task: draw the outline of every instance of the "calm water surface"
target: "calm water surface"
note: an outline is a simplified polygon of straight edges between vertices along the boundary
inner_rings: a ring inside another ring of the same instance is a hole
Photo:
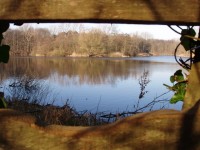
[[[143,98],[139,100],[141,107],[153,100],[156,97],[168,91],[163,85],[163,83],[170,84],[169,78],[179,67],[171,56],[147,57],[123,58],[37,58],[33,57],[29,58],[12,58],[8,64],[2,66],[1,74],[2,90],[8,94],[6,91],[8,85],[13,79],[24,75],[36,78],[39,82],[44,84],[52,90],[46,100],[50,103],[53,97],[56,105],[64,105],[67,99],[71,105],[78,111],[88,110],[94,112],[98,111],[115,112],[119,111],[132,110],[134,106],[138,102],[140,91],[139,79],[143,75],[144,71],[148,71],[150,83],[147,85],[145,90],[148,91]],[[180,102],[175,105],[172,105],[168,103],[163,104],[159,103],[154,106],[154,109],[160,109],[164,104],[165,108],[181,109],[182,103]],[[158,99],[170,99],[173,93],[169,93]]]

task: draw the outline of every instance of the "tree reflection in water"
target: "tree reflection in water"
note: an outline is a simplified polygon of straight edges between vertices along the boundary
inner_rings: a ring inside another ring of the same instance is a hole
[[[24,75],[23,76],[14,78],[9,81],[7,89],[7,96],[6,98],[10,108],[16,109],[28,113],[33,113],[40,122],[43,122],[43,124],[65,124],[69,125],[69,122],[72,122],[72,125],[79,125],[97,125],[112,122],[131,115],[143,112],[148,111],[154,110],[154,106],[159,103],[163,106],[159,109],[164,109],[166,103],[170,103],[168,99],[158,99],[167,93],[165,93],[155,98],[147,104],[141,106],[140,102],[147,92],[145,88],[148,84],[150,82],[149,75],[148,71],[144,71],[138,81],[140,86],[140,93],[139,98],[137,102],[130,111],[117,112],[117,113],[98,112],[98,105],[96,113],[92,113],[87,110],[85,111],[78,112],[73,108],[69,105],[68,100],[64,106],[54,106],[53,99],[51,104],[49,104],[49,101],[45,103],[45,99],[50,98],[49,94],[52,92],[47,85],[45,81],[39,80],[35,77],[32,77]],[[63,121],[63,119],[58,116],[66,115],[66,113],[71,116],[71,117],[67,117],[68,121]],[[80,122],[76,120],[78,115],[80,120]]]
[[[159,62],[134,60],[131,58],[60,58],[30,57],[24,58],[11,58],[9,64],[1,64],[1,70],[0,70],[2,85],[7,85],[13,81],[24,76],[28,79],[34,78],[36,80],[29,83],[40,83],[47,86],[51,90],[50,93],[56,92],[55,104],[61,106],[65,104],[65,100],[69,99],[73,106],[79,111],[91,110],[96,111],[99,99],[100,97],[101,99],[99,111],[108,111],[116,112],[119,107],[121,111],[125,110],[127,105],[132,106],[137,104],[137,98],[140,94],[140,85],[138,84],[138,80],[143,74],[143,70],[149,71],[148,75],[151,80],[151,82],[143,92],[149,91],[147,92],[145,97],[140,102],[140,106],[143,106],[151,101],[155,95],[164,93],[165,87],[158,87],[165,83],[164,79],[166,75],[167,80],[173,69],[177,71],[177,64],[173,63],[163,63]],[[43,96],[43,100],[47,103],[51,103],[50,96]],[[23,91],[18,91],[13,89],[13,93],[18,93],[22,99]],[[26,95],[25,99],[27,99],[28,89],[27,90],[24,95]],[[159,104],[156,108],[157,109],[161,108]],[[37,95],[36,91],[31,93]],[[21,90],[25,90],[22,87]],[[162,76],[162,78],[158,77]],[[154,92],[158,91],[158,93]]]

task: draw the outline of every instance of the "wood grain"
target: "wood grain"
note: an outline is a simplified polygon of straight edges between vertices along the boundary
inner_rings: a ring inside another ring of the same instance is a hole
[[[0,149],[19,150],[92,150],[90,149],[100,150],[104,149],[109,150],[137,150],[142,149],[155,150],[159,149],[160,150],[166,149],[167,150],[181,150],[185,149],[189,150],[200,149],[200,122],[199,101],[193,108],[187,111],[163,110],[143,113],[128,117],[108,125],[92,127],[74,127],[53,125],[45,127],[40,127],[34,124],[34,118],[12,110],[6,109],[0,109]]]
[[[12,22],[22,21],[23,22],[106,22],[129,23],[139,23],[162,24],[193,24],[200,25],[200,0],[173,0],[175,1],[167,0],[103,0],[43,0],[0,0],[0,20],[6,20]]]

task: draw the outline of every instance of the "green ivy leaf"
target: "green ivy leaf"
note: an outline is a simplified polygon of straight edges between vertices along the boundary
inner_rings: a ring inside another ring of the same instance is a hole
[[[189,50],[191,49],[191,44],[190,46],[191,42],[191,39],[187,38],[188,37],[181,36],[180,41],[181,39],[181,44],[187,52]]]
[[[175,77],[173,76],[170,77],[170,82],[173,83],[175,82]]]
[[[192,39],[184,36],[186,35],[193,36],[193,38],[196,34],[195,30],[192,28],[189,29],[184,29],[182,30],[181,35],[182,35],[180,39],[181,43],[181,44],[184,48],[186,51],[187,51],[194,47],[195,45],[195,41]]]
[[[179,101],[183,101],[184,97],[184,95],[179,93],[180,94],[177,93],[175,94],[174,95],[170,100],[170,103],[173,104],[177,103]]]
[[[193,36],[197,35],[196,34],[195,30],[192,28],[191,27],[188,31],[188,35]]]
[[[173,97],[171,98],[170,103],[174,104],[175,103],[179,101],[183,101],[184,99],[185,94],[186,90],[186,83],[176,83],[172,88],[174,92],[175,90],[175,93]]]
[[[2,45],[1,47],[0,45],[0,62],[7,63],[9,60],[9,54],[10,46],[6,45]]]
[[[182,70],[177,70],[174,74],[174,80],[178,82],[183,81],[184,80],[184,76],[182,72]]]
[[[188,29],[184,29],[181,31],[181,35],[184,36],[184,35],[195,36],[196,34],[195,30],[192,28]]]
[[[170,78],[171,83],[175,84],[172,86],[168,86],[170,85],[162,84],[165,86],[170,90],[174,92],[174,96],[170,99],[170,103],[173,104],[178,102],[179,101],[183,101],[184,99],[184,98],[186,91],[187,82],[182,82],[186,80],[184,80],[184,74],[183,76],[182,70],[177,70]]]
[[[183,75],[182,72],[182,70],[180,69],[178,70],[174,73],[174,76],[178,76]]]
[[[182,35],[187,35],[189,30],[187,29],[182,29],[181,34]]]

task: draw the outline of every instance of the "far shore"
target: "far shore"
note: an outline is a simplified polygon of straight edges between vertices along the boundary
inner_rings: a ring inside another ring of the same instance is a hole
[[[80,57],[87,58],[105,58],[103,57],[112,58],[122,58],[137,57],[144,57],[159,56],[175,56],[173,55],[165,55],[167,54],[161,55],[149,53],[138,53],[137,55],[133,56],[124,55],[123,53],[119,52],[114,52],[116,53],[104,54],[94,54],[88,55],[90,54],[83,54],[73,53],[70,55],[63,56],[62,54],[62,56],[44,55],[39,54],[33,55],[30,56],[37,57],[65,57],[80,58]],[[183,54],[179,54],[176,56],[181,57],[189,57],[189,55]]]
[[[167,55],[165,54],[161,55],[149,53],[138,53],[137,55],[133,56],[124,55],[123,53],[119,52],[112,52],[114,53],[106,54],[94,54],[88,55],[90,54],[83,54],[73,53],[70,55],[47,55],[37,54],[28,56],[18,56],[20,57],[64,57],[68,58],[66,57],[73,58],[124,58],[139,57],[144,57],[159,56],[175,56],[173,55]],[[185,54],[178,54],[177,57],[189,57],[189,55]],[[13,56],[11,57],[15,57],[15,56]],[[16,58],[17,57],[18,57],[17,55]]]

